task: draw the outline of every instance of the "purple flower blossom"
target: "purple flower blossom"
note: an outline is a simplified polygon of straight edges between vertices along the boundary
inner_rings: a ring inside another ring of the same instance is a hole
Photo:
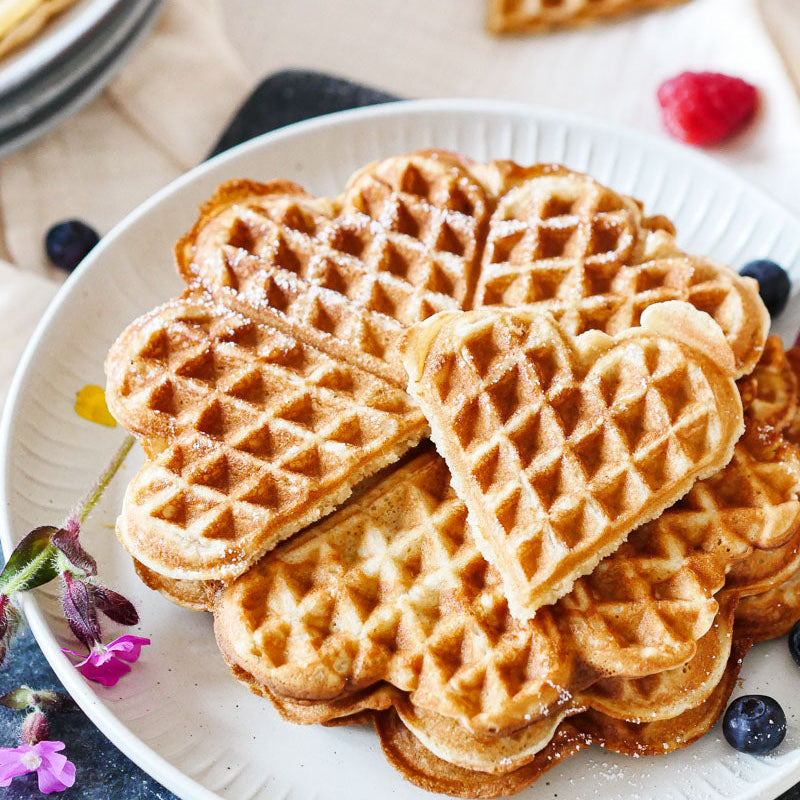
[[[75,765],[59,752],[65,748],[64,742],[44,740],[34,745],[24,745],[14,748],[0,748],[0,787],[8,787],[13,778],[33,772],[37,773],[39,790],[45,794],[66,789],[75,783]]]
[[[150,644],[150,639],[131,635],[122,635],[107,645],[99,644],[93,645],[90,652],[87,656],[62,647],[62,652],[83,659],[74,665],[86,679],[98,682],[107,687],[114,686],[122,676],[131,671],[129,664],[135,662],[140,656],[142,646]]]
[[[97,616],[97,611],[88,587],[87,583],[75,577],[68,571],[63,571],[62,576],[64,582],[61,599],[65,617],[75,637],[89,649],[101,641],[101,634]]]
[[[94,577],[97,573],[97,565],[95,559],[85,551],[79,541],[80,529],[80,522],[74,517],[70,517],[66,522],[63,528],[55,529],[50,538],[51,543],[62,552],[73,565],[87,575]]]

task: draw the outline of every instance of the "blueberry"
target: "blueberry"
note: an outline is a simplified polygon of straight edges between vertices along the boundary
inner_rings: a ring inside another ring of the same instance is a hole
[[[758,755],[766,754],[776,748],[784,739],[786,732],[786,717],[780,705],[773,698],[762,695],[745,695],[732,702],[726,711],[723,721],[723,734],[730,745],[741,752]]]
[[[758,282],[760,296],[772,317],[777,316],[786,306],[791,288],[791,281],[786,271],[778,264],[770,260],[762,259],[749,262],[739,271],[741,275],[755,278]]]
[[[47,255],[53,265],[63,270],[71,272],[98,242],[99,237],[95,230],[82,221],[73,219],[53,225],[48,231],[45,238],[45,247]]]
[[[793,625],[788,637],[788,644],[791,656],[796,663],[800,666],[800,620]]]

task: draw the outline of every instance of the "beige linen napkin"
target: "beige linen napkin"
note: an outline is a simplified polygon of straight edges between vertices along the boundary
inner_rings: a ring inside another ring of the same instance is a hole
[[[2,409],[15,368],[35,326],[57,290],[59,284],[32,273],[26,273],[7,263],[0,261],[0,336],[3,342],[3,347],[0,356],[0,410]]]
[[[765,25],[785,63],[788,72],[800,96],[800,3],[796,0],[759,0]]]
[[[250,79],[225,34],[219,0],[167,0],[151,33],[116,78],[97,99],[41,139],[0,161],[0,197],[6,254],[17,266],[0,260],[0,338],[4,345],[0,355],[0,407],[5,398],[13,372],[34,328],[65,275],[47,264],[43,249],[43,236],[52,223],[72,217],[83,218],[103,234],[148,196],[203,158],[248,91]]]
[[[250,89],[251,80],[225,33],[219,0],[166,0],[154,27],[116,79],[94,101],[39,140],[0,161],[0,197],[7,259],[25,269],[63,280],[63,276],[48,266],[42,247],[43,234],[52,223],[77,216],[104,234],[143,200],[202,159]]]

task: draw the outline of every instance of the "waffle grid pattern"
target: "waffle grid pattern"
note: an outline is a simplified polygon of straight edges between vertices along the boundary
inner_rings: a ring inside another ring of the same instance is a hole
[[[601,579],[586,584],[572,608],[545,609],[532,623],[520,624],[509,615],[498,577],[481,557],[466,525],[466,510],[449,487],[446,466],[433,454],[400,469],[353,514],[331,520],[255,567],[227,590],[218,609],[218,628],[226,631],[225,606],[244,615],[248,644],[230,637],[243,668],[255,666],[271,691],[297,699],[330,700],[383,680],[411,693],[415,704],[435,708],[473,727],[498,730],[498,726],[518,726],[568,699],[572,672],[580,662],[585,680],[591,652],[601,645],[629,669],[649,671],[685,661],[717,612],[705,574],[692,574],[692,552],[675,541],[671,561],[654,564],[651,553],[628,552],[616,575],[630,581],[628,585]],[[575,617],[588,620],[577,639],[571,634]],[[653,596],[654,573],[658,573],[659,597]],[[639,608],[633,606],[629,592],[637,593]],[[619,622],[620,611],[627,613],[627,626]]]
[[[436,454],[422,455],[298,539],[276,550],[221,594],[215,609],[217,637],[226,659],[249,676],[247,681],[285,698],[326,703],[385,681],[411,694],[413,704],[459,721],[471,731],[487,733],[513,729],[569,701],[572,695],[602,677],[644,675],[679,666],[691,656],[718,609],[713,595],[721,588],[730,565],[742,565],[737,591],[745,588],[747,559],[756,545],[774,549],[791,537],[799,519],[800,457],[761,447],[746,451],[759,437],[747,437],[737,445],[737,458],[709,484],[699,480],[683,506],[670,508],[658,519],[638,529],[590,574],[578,580],[571,593],[524,624],[510,617],[497,573],[482,560],[466,521],[466,510],[450,487],[448,469]],[[714,488],[747,481],[752,469],[763,469],[763,478],[736,509],[722,501],[715,506]],[[773,505],[783,507],[783,517],[773,514]]]
[[[682,299],[711,314],[727,334],[741,375],[753,368],[769,324],[754,283],[715,263],[683,254],[675,245],[672,226],[665,218],[644,218],[640,205],[585,176],[557,166],[520,167],[510,162],[471,163],[446,152],[424,152],[388,159],[365,167],[349,181],[344,193],[334,200],[314,199],[297,186],[280,180],[267,185],[238,181],[223,185],[204,208],[194,228],[177,246],[179,268],[188,283],[198,280],[227,304],[245,296],[238,310],[258,314],[287,332],[302,330],[302,337],[335,357],[362,365],[404,387],[406,379],[396,351],[398,338],[404,329],[438,311],[500,304],[512,307],[535,303],[557,315],[573,335],[593,328],[612,334],[638,324],[643,308],[663,300]]]
[[[178,249],[183,275],[191,280],[198,276],[212,292],[230,286],[256,314],[267,309],[279,313],[278,324],[285,330],[301,331],[300,335],[356,364],[366,355],[373,358],[369,366],[404,387],[406,379],[396,353],[396,340],[405,328],[441,310],[462,307],[471,299],[479,234],[487,212],[483,189],[453,163],[448,170],[430,159],[410,159],[384,166],[380,174],[367,171],[354,178],[339,205],[314,200],[289,185],[236,182],[221,186],[201,222]]]
[[[531,304],[553,312],[572,335],[596,328],[611,335],[638,325],[643,310],[654,303],[681,299],[710,314],[729,337],[738,361],[743,361],[742,344],[749,349],[752,330],[766,326],[749,292],[732,279],[729,270],[709,260],[681,254],[670,234],[650,231],[638,205],[580,174],[564,173],[533,178],[503,194],[490,220],[474,306],[499,305],[514,307]]]
[[[369,463],[385,458],[385,451],[403,450],[425,433],[425,421],[403,392],[364,372],[342,364],[284,334],[207,304],[186,300],[156,314],[143,330],[124,370],[116,414],[134,424],[146,440],[168,438],[168,444],[149,461],[131,484],[126,502],[134,507],[140,531],[153,527],[177,548],[184,537],[194,540],[201,552],[207,547],[218,556],[228,553],[236,570],[275,543],[274,533],[312,501],[332,505],[353,482]]]
[[[481,532],[481,548],[503,575],[514,614],[529,616],[540,606],[564,594],[587,558],[598,558],[640,519],[655,514],[674,497],[678,481],[707,470],[729,434],[717,409],[727,395],[719,376],[711,377],[677,342],[647,335],[626,337],[593,352],[591,369],[582,366],[576,346],[551,319],[533,314],[487,312],[443,321],[429,350],[413,352],[424,363],[419,381],[411,387],[432,425],[436,444],[450,464],[457,490],[465,500]]]

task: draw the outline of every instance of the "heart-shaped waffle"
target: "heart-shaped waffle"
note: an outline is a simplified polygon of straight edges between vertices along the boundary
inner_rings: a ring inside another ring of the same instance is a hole
[[[720,611],[708,632],[698,643],[696,654],[686,664],[641,679],[611,679],[597,683],[585,692],[577,693],[550,715],[504,736],[474,734],[452,720],[415,706],[406,695],[394,697],[393,705],[403,722],[425,746],[440,758],[458,767],[498,774],[513,772],[528,763],[547,745],[562,722],[590,709],[606,717],[636,723],[672,720],[704,703],[714,692],[724,675],[733,643],[733,621],[736,598],[730,596],[723,599]]]
[[[496,200],[487,231],[473,307],[499,304],[509,306],[533,305],[553,312],[574,335],[594,328],[610,334],[638,325],[641,312],[652,303],[681,299],[710,314],[723,330],[734,353],[737,377],[749,373],[757,362],[771,322],[752,279],[740,277],[720,263],[682,253],[674,242],[672,225],[662,217],[644,218],[638,203],[599,184],[590,177],[558,166],[537,166],[522,168],[512,162],[491,162],[482,173]]]
[[[552,727],[545,724],[538,730],[524,730],[499,742],[471,736],[447,721],[428,714],[419,714],[413,707],[391,708],[374,715],[374,720],[386,758],[408,780],[426,790],[466,798],[496,798],[516,793],[529,786],[561,761],[594,744],[609,750],[636,757],[665,754],[687,746],[708,732],[722,713],[735,686],[742,660],[750,645],[744,641],[735,643],[720,680],[706,700],[675,717],[648,722],[634,722],[617,719],[591,709],[560,723],[551,734]],[[426,744],[455,759],[474,760],[491,769],[477,769],[457,765],[438,756]],[[493,750],[498,757],[490,763],[486,757]]]
[[[512,614],[524,619],[533,616],[538,608],[568,593],[574,581],[616,549],[632,529],[655,517],[690,489],[695,480],[718,472],[730,459],[743,428],[741,400],[733,379],[733,357],[720,329],[709,316],[675,300],[647,308],[641,326],[612,337],[593,331],[574,338],[551,315],[531,309],[486,309],[470,312],[443,312],[412,328],[405,340],[405,363],[409,376],[409,391],[419,402],[432,428],[432,438],[449,466],[455,490],[467,505],[481,552],[500,572]]]
[[[445,153],[389,159],[353,175],[343,195],[335,200],[313,198],[299,187],[283,180],[261,185],[247,180],[224,183],[203,207],[194,228],[176,244],[177,267],[187,282],[199,281],[218,299],[319,347],[330,354],[405,386],[405,376],[396,348],[399,335],[408,326],[440,310],[467,307],[471,301],[482,238],[489,211],[485,189],[467,172],[463,158]]]
[[[376,696],[374,719],[386,757],[406,778],[425,789],[461,797],[498,797],[519,791],[532,783],[561,760],[593,744],[631,756],[660,755],[684,747],[708,732],[723,712],[735,685],[738,672],[750,644],[785,634],[800,617],[800,575],[796,574],[764,594],[746,598],[738,604],[731,638],[729,615],[718,616],[717,629],[709,633],[693,661],[681,668],[635,681],[615,680],[612,690],[622,701],[608,709],[598,695],[599,684],[593,686],[589,709],[569,719],[560,714],[505,737],[491,737],[472,734],[445,718],[415,708],[406,697],[395,694],[387,705]],[[310,711],[291,706],[282,710],[290,718]],[[638,720],[626,710],[638,706],[647,712]],[[710,664],[725,652],[731,652],[724,664]],[[686,708],[675,716],[676,700]],[[325,712],[336,715],[337,710],[329,707]]]
[[[130,326],[108,353],[109,405],[116,418],[139,436],[149,458],[129,485],[116,530],[123,544],[137,560],[165,576],[182,579],[227,579],[239,574],[280,541],[342,503],[357,482],[398,458],[426,433],[426,422],[405,393],[386,381],[326,355],[275,328],[255,322],[198,294],[168,303]]]

